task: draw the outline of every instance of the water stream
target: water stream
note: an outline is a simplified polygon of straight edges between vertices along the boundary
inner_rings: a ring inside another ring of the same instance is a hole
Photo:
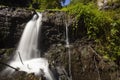
[[[68,28],[68,24],[66,22],[66,46],[69,58],[68,60],[69,68],[69,80],[72,80],[72,76],[71,67],[71,57],[70,46],[69,41]]]

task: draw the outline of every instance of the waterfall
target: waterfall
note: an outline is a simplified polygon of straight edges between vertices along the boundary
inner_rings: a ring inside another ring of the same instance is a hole
[[[26,26],[23,32],[22,36],[20,40],[20,42],[17,49],[15,53],[16,53],[15,57],[14,58],[15,60],[13,61],[17,61],[20,60],[18,53],[20,53],[22,58],[22,60],[28,60],[32,58],[36,58],[40,57],[38,53],[39,52],[38,45],[39,30],[41,26],[40,27],[41,23],[42,16],[39,12],[37,17],[37,15],[34,15],[32,19],[32,20],[29,21]],[[39,15],[39,19],[38,17]]]
[[[66,22],[66,46],[68,53],[69,60],[68,58],[69,70],[68,68],[69,72],[69,80],[72,80],[72,76],[71,67],[71,57],[70,46],[69,42],[68,29],[68,24]]]
[[[34,15],[32,19],[28,22],[24,30],[18,46],[16,52],[15,50],[15,55],[13,60],[9,63],[9,65],[15,68],[19,68],[19,71],[24,71],[28,73],[35,73],[37,75],[44,74],[44,76],[45,76],[47,80],[55,80],[52,73],[49,69],[49,67],[48,60],[44,58],[41,58],[40,55],[40,49],[38,48],[39,40],[38,41],[40,34],[41,30],[41,26],[42,22],[41,23],[42,18],[42,14],[40,13],[38,13]],[[8,68],[5,69],[6,72],[10,71],[12,74],[15,70],[13,69],[8,67]]]

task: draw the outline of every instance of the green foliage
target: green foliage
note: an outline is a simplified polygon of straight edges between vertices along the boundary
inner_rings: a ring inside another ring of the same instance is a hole
[[[28,7],[38,9],[47,9],[60,8],[62,7],[61,4],[62,1],[64,4],[65,0],[1,0],[0,3],[0,5],[10,6],[15,7]]]
[[[48,9],[61,8],[62,6],[61,7],[61,2],[65,2],[65,0],[32,0],[31,6],[30,7],[32,8],[44,10],[44,9]]]
[[[0,5],[10,6],[19,7],[28,7],[30,4],[32,0],[0,0]]]
[[[89,40],[94,40],[96,42],[96,46],[95,47],[98,53],[103,54],[101,55],[107,56],[113,60],[116,60],[119,55],[120,57],[120,37],[119,39],[120,31],[119,33],[120,27],[120,19],[119,17],[115,18],[116,14],[120,13],[119,12],[117,13],[113,11],[99,11],[96,7],[95,9],[95,5],[90,3],[90,4],[85,5],[81,3],[77,3],[79,4],[73,5],[75,6],[71,5],[67,7],[62,9],[62,10],[67,11],[70,16],[75,17],[75,21],[76,20],[73,26],[73,31],[76,30],[77,30],[77,34],[82,34],[83,36],[87,36]],[[84,30],[80,31],[80,29],[83,29],[84,27]],[[83,33],[83,31],[85,32],[87,33]],[[110,13],[111,12],[113,13]]]
[[[79,3],[88,4],[90,2],[95,2],[97,0],[72,0],[70,4],[74,4]]]
[[[65,0],[32,0],[32,2],[31,7],[37,9],[43,9],[41,10],[45,9],[49,9],[60,8],[63,6],[61,6],[61,2],[63,2],[64,4]]]

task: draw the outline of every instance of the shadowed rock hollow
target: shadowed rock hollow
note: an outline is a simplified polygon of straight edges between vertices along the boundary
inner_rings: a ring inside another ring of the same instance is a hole
[[[24,28],[26,24],[32,17],[34,13],[34,11],[25,9],[17,8],[11,7],[13,8],[7,7],[0,7],[0,48],[8,48],[15,47],[19,40]]]

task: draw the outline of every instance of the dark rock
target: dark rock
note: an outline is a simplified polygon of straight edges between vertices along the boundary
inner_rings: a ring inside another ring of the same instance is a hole
[[[18,42],[25,26],[27,22],[31,19],[34,13],[34,11],[25,9],[10,7],[12,8],[8,7],[0,7],[0,48],[8,48],[15,47],[15,46]]]
[[[47,25],[45,24],[49,25],[52,25],[61,26],[61,27],[66,25],[65,22],[67,22],[66,19],[67,16],[65,12],[57,11],[47,11],[43,12],[43,20],[42,18],[43,25]]]
[[[65,42],[65,29],[66,23],[65,25],[66,19],[65,20],[66,16],[66,13],[65,12],[55,11],[57,12],[50,11],[46,11],[44,12],[43,12],[42,27],[41,34],[42,32],[41,37],[42,40],[41,41],[41,46],[40,47],[42,51],[43,49],[43,52],[47,50],[50,46],[50,45],[60,43],[64,44]]]
[[[103,56],[100,55],[94,50],[93,45],[95,45],[91,42],[85,41],[87,42],[83,41],[76,41],[75,43],[71,44],[72,46],[68,48],[64,48],[66,47],[63,45],[59,46],[57,45],[51,46],[51,47],[48,51],[46,56],[48,59],[50,64],[54,66],[57,70],[59,75],[59,79],[61,76],[65,76],[65,78],[63,79],[68,78],[69,78],[69,59],[68,55],[69,57],[69,51],[71,55],[71,68],[72,76],[73,80],[117,80],[117,78],[120,78],[116,75],[120,72],[119,71],[118,67],[113,61],[104,59]],[[60,67],[59,69],[57,68]],[[67,80],[69,79],[66,79]]]
[[[70,42],[74,42],[77,38],[81,38],[81,35],[74,36],[77,35],[73,33],[77,33],[75,32],[78,31],[77,29],[73,31],[73,24],[75,23],[75,19],[71,16],[68,16],[66,12],[62,11],[53,11],[47,10],[42,13],[43,14],[42,19],[42,27],[41,34],[42,32],[41,37],[42,40],[40,41],[41,45],[40,47],[42,51],[43,52],[47,51],[47,49],[51,46],[49,45],[56,44],[60,44],[58,43],[62,44],[66,44],[65,39],[66,41],[66,27],[68,27],[68,32],[69,36],[68,36],[70,40]],[[83,31],[83,29],[79,28],[78,29],[82,31],[81,34]],[[78,33],[80,32],[77,32]]]
[[[8,66],[7,65],[7,61],[8,63],[11,59],[13,55],[14,49],[15,48],[11,48],[7,49],[0,49],[0,71],[4,70],[6,66],[7,68]]]
[[[43,76],[37,76],[33,73],[26,74],[28,73],[21,71],[17,71],[15,72],[14,73],[10,75],[6,75],[0,76],[0,80],[45,80],[47,79],[43,78]]]

